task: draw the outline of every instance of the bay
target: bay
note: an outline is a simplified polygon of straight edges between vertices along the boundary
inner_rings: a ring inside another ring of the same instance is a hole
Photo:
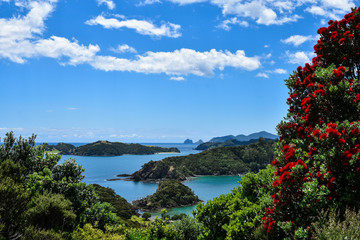
[[[177,147],[181,153],[170,153],[147,155],[128,155],[108,157],[82,156],[63,155],[60,163],[64,161],[72,158],[85,169],[84,173],[85,177],[83,181],[89,184],[98,184],[102,186],[112,188],[119,195],[123,197],[129,202],[143,198],[154,193],[157,189],[158,183],[152,182],[137,182],[120,180],[118,181],[106,181],[115,177],[119,174],[131,174],[140,169],[143,165],[151,160],[158,161],[167,157],[180,156],[199,153],[200,151],[193,149],[198,145],[194,144],[164,143],[140,143],[144,145],[150,145],[164,147]],[[230,192],[234,187],[239,186],[238,181],[242,178],[239,176],[200,176],[184,182],[184,184],[190,187],[201,200],[206,201],[223,194]],[[168,211],[169,215],[183,213],[190,214],[195,207],[194,205],[189,207],[175,208]],[[152,213],[154,216],[158,213]],[[77,146],[82,145],[78,143]]]

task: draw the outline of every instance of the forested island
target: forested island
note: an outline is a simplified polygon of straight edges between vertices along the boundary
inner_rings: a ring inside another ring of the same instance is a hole
[[[159,161],[151,161],[143,165],[141,169],[131,175],[128,179],[136,181],[156,181],[166,179],[187,180],[185,178],[200,175],[233,175],[244,174],[250,171],[257,171],[264,168],[273,160],[274,154],[274,147],[275,141],[267,141],[264,139],[260,139],[259,142],[245,146],[227,147],[222,147],[210,149],[197,154],[192,154],[185,156],[169,157]]]
[[[159,185],[156,192],[152,195],[139,200],[136,200],[132,202],[135,207],[143,211],[158,211],[165,208],[171,208],[185,206],[189,206],[194,205],[200,202],[200,199],[194,193],[190,188],[184,185],[180,182],[175,180],[166,180],[164,181],[160,181]]]
[[[56,145],[52,145],[44,144],[44,150],[63,155],[91,156],[118,156],[127,154],[140,155],[144,155],[160,153],[171,153],[169,152],[179,153],[180,151],[176,148],[166,148],[155,146],[147,146],[139,144],[129,144],[118,142],[100,141],[95,142],[76,147],[72,144],[60,143]]]

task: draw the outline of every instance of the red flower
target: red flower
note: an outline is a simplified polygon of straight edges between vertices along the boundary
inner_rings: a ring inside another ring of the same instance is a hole
[[[312,132],[313,136],[316,136],[320,134],[320,130],[316,129],[317,130],[314,130],[313,134]]]
[[[345,42],[345,38],[341,38],[339,41],[339,43],[340,45]]]

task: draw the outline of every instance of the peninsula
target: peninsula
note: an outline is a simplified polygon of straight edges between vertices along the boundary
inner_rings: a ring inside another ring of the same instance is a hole
[[[169,157],[159,161],[151,161],[143,165],[141,169],[132,174],[127,180],[140,181],[157,181],[167,179],[173,179],[183,181],[189,177],[201,175],[233,175],[244,174],[250,171],[256,172],[260,169],[266,168],[266,166],[274,159],[274,145],[275,141],[267,141],[261,138],[258,142],[243,146],[213,148],[200,153],[183,156]]]

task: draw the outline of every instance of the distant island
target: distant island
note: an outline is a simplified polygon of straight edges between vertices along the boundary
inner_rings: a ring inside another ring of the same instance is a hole
[[[259,141],[259,139],[263,139],[266,141],[274,141],[271,139],[260,138],[258,139],[252,139],[248,141],[239,141],[235,139],[230,139],[224,142],[209,142],[203,143],[199,145],[194,149],[197,150],[206,150],[211,148],[220,147],[238,146],[241,145],[248,145],[252,143],[255,143]]]
[[[266,141],[265,139],[261,139],[256,143],[244,146],[213,148],[196,154],[192,154],[185,156],[169,157],[159,161],[151,161],[143,165],[141,169],[132,174],[127,180],[140,181],[157,181],[167,179],[185,180],[189,177],[201,175],[233,175],[244,174],[250,171],[254,171],[255,172],[266,167],[274,158],[274,145],[275,141]]]
[[[201,201],[194,193],[191,189],[180,182],[175,180],[167,180],[165,181],[161,181],[158,186],[157,191],[152,195],[139,200],[132,201],[133,206],[140,209],[142,211],[158,211],[165,208],[170,208],[195,205]]]
[[[190,139],[186,139],[184,142],[184,144],[193,144],[193,141]]]
[[[225,142],[229,140],[234,139],[241,142],[242,141],[249,141],[253,139],[259,139],[260,137],[262,138],[276,140],[274,139],[278,139],[278,136],[267,132],[266,131],[262,131],[260,132],[254,133],[247,136],[242,134],[236,136],[232,135],[230,135],[219,137],[212,138],[209,142]]]
[[[194,143],[196,144],[200,144],[204,143],[202,139],[201,139],[196,142]]]
[[[166,148],[155,146],[147,146],[139,144],[129,144],[118,142],[100,141],[96,141],[98,142],[91,143],[77,147],[71,144],[61,143],[54,145],[43,144],[45,151],[47,151],[64,155],[92,156],[118,156],[128,154],[139,155],[143,155],[161,153],[171,153],[169,152],[180,153],[179,149],[173,147],[171,148]]]

